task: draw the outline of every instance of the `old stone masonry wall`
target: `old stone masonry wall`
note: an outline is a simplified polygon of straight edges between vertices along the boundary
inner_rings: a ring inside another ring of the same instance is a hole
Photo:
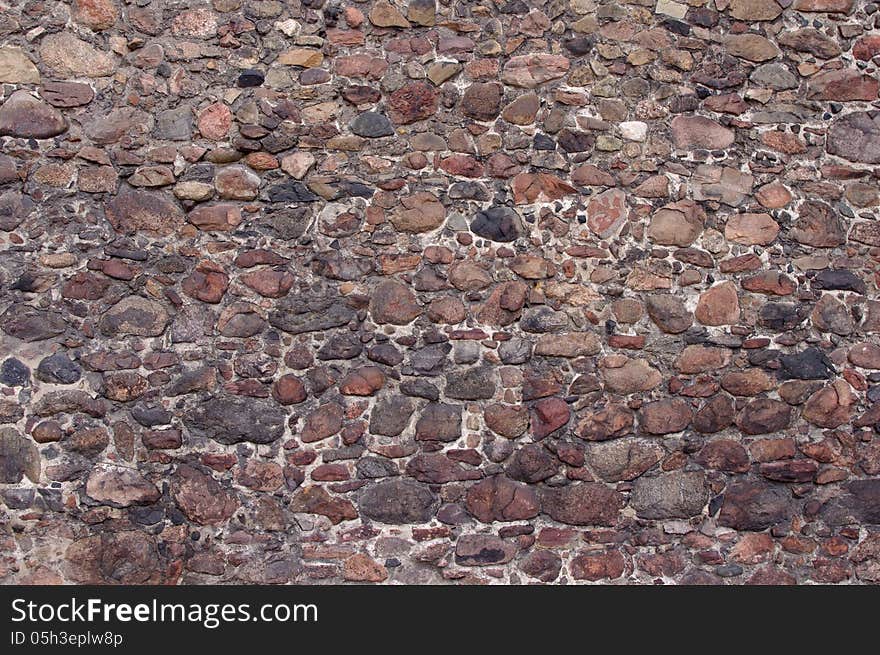
[[[880,10],[864,0],[394,0],[0,0],[0,580],[4,583],[709,583],[880,583],[880,216]]]

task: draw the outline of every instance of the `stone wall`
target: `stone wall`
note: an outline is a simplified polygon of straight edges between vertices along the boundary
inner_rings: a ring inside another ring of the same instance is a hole
[[[880,581],[880,302],[877,298],[880,220],[879,6],[860,0],[496,0],[0,0],[0,364],[0,582],[275,583],[374,582],[839,583]]]

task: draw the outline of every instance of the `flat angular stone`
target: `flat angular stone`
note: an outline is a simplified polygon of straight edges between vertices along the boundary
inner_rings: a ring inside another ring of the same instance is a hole
[[[570,67],[570,60],[564,56],[536,53],[527,55],[518,55],[510,58],[502,70],[502,81],[513,86],[528,88],[534,88],[565,76]]]
[[[269,322],[272,326],[294,335],[303,333],[318,332],[345,325],[355,317],[355,312],[338,300],[331,297],[293,295],[288,297],[276,306],[275,310],[270,313]]]

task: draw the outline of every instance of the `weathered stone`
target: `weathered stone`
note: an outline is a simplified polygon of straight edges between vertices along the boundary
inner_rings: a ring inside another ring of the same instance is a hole
[[[835,428],[849,421],[852,416],[856,399],[849,384],[844,379],[839,379],[812,394],[805,403],[803,411],[804,418],[815,425],[826,428]]]
[[[523,234],[523,227],[521,219],[515,210],[502,206],[494,206],[476,214],[470,226],[471,231],[478,236],[494,241],[503,242],[513,242]]]
[[[460,537],[456,543],[455,557],[456,563],[462,566],[487,566],[503,564],[512,560],[518,549],[512,544],[492,535],[476,534],[468,534]]]
[[[852,101],[871,101],[876,99],[880,90],[880,82],[871,76],[863,74],[856,70],[844,69],[819,74],[810,79],[810,98],[821,100]]]
[[[780,230],[778,223],[768,214],[748,214],[737,214],[730,217],[725,225],[724,237],[731,241],[745,245],[768,245],[775,240]]]
[[[731,282],[724,282],[713,287],[700,295],[694,315],[701,324],[713,326],[736,324],[740,319],[740,306],[736,286]]]
[[[507,122],[517,125],[529,125],[535,122],[535,119],[540,108],[540,98],[535,94],[531,93],[527,93],[518,97],[503,109],[501,116]]]
[[[414,410],[412,403],[406,398],[394,396],[377,402],[371,413],[369,429],[371,433],[389,436],[399,436],[408,425]]]
[[[299,438],[305,443],[321,441],[335,435],[342,429],[343,415],[343,408],[338,403],[330,402],[321,405],[307,415]]]
[[[234,493],[225,489],[209,474],[187,465],[180,465],[172,476],[171,493],[175,502],[183,513],[191,520],[200,525],[219,525],[227,521],[239,507],[239,502]]]
[[[546,583],[553,582],[558,578],[561,568],[562,561],[559,555],[552,551],[542,549],[532,551],[518,564],[521,571],[530,577]]]
[[[538,340],[535,346],[534,354],[540,356],[573,358],[598,354],[601,346],[598,336],[590,332],[573,332],[550,335],[542,335]]]
[[[791,409],[786,403],[768,398],[758,398],[751,401],[745,406],[736,419],[737,425],[744,433],[753,435],[774,433],[782,430],[789,426],[791,418]]]
[[[652,295],[645,298],[645,308],[650,318],[662,331],[672,334],[678,334],[687,330],[693,323],[693,315],[679,298],[672,295]]]
[[[722,370],[730,361],[730,351],[722,348],[715,348],[696,345],[686,346],[676,360],[675,366],[682,374],[696,374]]]
[[[603,369],[603,378],[607,390],[625,395],[633,393],[648,391],[659,385],[662,380],[661,374],[644,360],[640,359],[628,359],[622,366]]]
[[[708,499],[705,476],[702,472],[688,472],[676,471],[651,477],[641,477],[634,482],[632,494],[632,505],[639,517],[653,519],[684,518],[700,515]]]
[[[639,414],[639,427],[643,432],[654,435],[661,435],[679,432],[683,430],[689,425],[692,415],[689,405],[685,401],[674,399],[650,402],[644,405]]]
[[[114,24],[118,16],[118,9],[112,0],[75,0],[74,5],[73,17],[76,22],[89,28],[94,31],[100,31],[110,29]]]
[[[479,121],[491,121],[499,115],[503,99],[503,86],[497,83],[474,83],[468,87],[462,97],[462,111],[464,115]]]
[[[22,49],[12,46],[0,47],[0,82],[12,84],[38,84],[40,81],[40,74],[37,68]]]
[[[574,579],[579,580],[595,581],[620,578],[625,570],[625,561],[619,550],[609,550],[603,553],[589,552],[582,553],[573,558],[571,562],[571,571]]]
[[[40,483],[41,461],[40,454],[33,442],[22,436],[15,428],[5,427],[0,429],[0,482],[7,484],[17,484],[26,476],[32,483]]]
[[[785,31],[778,38],[779,45],[801,52],[809,53],[821,59],[830,59],[837,56],[841,53],[841,48],[834,40],[814,28],[805,28],[797,30]]]
[[[748,34],[740,34],[730,35],[724,39],[724,45],[726,50],[734,56],[742,58],[752,62],[763,62],[776,58],[780,53],[779,49],[770,41],[764,37],[756,34],[746,33]]]
[[[183,225],[185,218],[183,212],[177,204],[162,193],[125,188],[106,207],[107,219],[116,231],[125,234],[133,234],[139,232],[160,236],[167,236]]]
[[[466,400],[491,399],[495,393],[495,387],[491,367],[474,367],[452,372],[447,376],[446,395],[451,398]]]
[[[62,316],[56,312],[39,310],[28,305],[13,303],[0,316],[0,329],[9,336],[28,342],[43,341],[63,334],[67,326]]]
[[[137,530],[129,530],[117,532],[108,532],[84,537],[71,542],[65,552],[65,569],[73,581],[82,584],[159,584],[167,582],[170,577],[159,554],[154,537]]]
[[[295,512],[320,515],[325,516],[335,525],[345,521],[358,518],[358,512],[354,505],[348,499],[332,496],[322,486],[306,486],[296,492],[291,501],[290,509]]]
[[[730,7],[731,15],[735,18],[741,20],[770,21],[774,20],[782,13],[783,9],[775,0],[731,0]]]
[[[86,42],[77,38],[72,31],[63,31],[47,35],[41,41],[39,50],[42,63],[56,75],[61,78],[82,77],[99,78],[113,75],[116,71],[117,65],[113,56],[90,45]]]
[[[272,404],[266,402],[232,396],[226,397],[218,396],[194,406],[183,415],[184,425],[196,436],[210,438],[222,444],[233,444],[245,441],[258,444],[270,443],[278,439],[284,432],[286,413]]]
[[[628,213],[625,194],[620,189],[609,189],[592,198],[587,206],[588,226],[598,237],[603,239],[608,238],[617,233],[626,220]]]
[[[514,521],[531,519],[538,515],[540,508],[537,496],[534,490],[525,484],[515,482],[501,475],[497,475],[482,481],[469,487],[466,498],[466,506],[469,512],[480,521],[484,523],[491,523],[495,521]]]
[[[677,148],[685,150],[702,148],[712,150],[728,148],[734,142],[734,132],[714,121],[700,116],[677,116],[670,124],[673,142]]]
[[[398,125],[409,124],[432,117],[437,111],[439,102],[437,89],[427,82],[413,82],[402,87],[388,96],[388,115],[392,122]]]
[[[701,449],[696,458],[697,462],[708,469],[721,471],[729,473],[744,473],[748,471],[750,466],[749,455],[743,446],[734,440],[717,439],[708,443]]]
[[[621,494],[602,484],[590,482],[582,482],[562,487],[542,490],[540,497],[542,510],[554,520],[571,525],[613,526],[617,521],[619,512],[625,504]]]
[[[756,482],[738,482],[728,487],[724,493],[724,498],[718,520],[721,525],[738,530],[760,531],[787,520],[794,512],[790,494],[786,489]]]
[[[364,489],[358,498],[358,507],[361,514],[380,523],[397,524],[426,523],[433,517],[438,507],[438,500],[427,485],[413,481],[396,479],[377,483]]]
[[[0,136],[8,136],[29,138],[46,139],[64,133],[68,128],[67,121],[59,111],[45,104],[25,91],[16,91],[7,98],[0,108]]]
[[[691,245],[701,233],[706,216],[701,207],[695,202],[688,200],[682,200],[665,206],[655,213],[651,220],[648,232],[650,239],[659,245],[674,245],[682,247]]]
[[[529,425],[529,415],[526,407],[498,404],[491,404],[484,409],[484,419],[487,427],[496,433],[513,440],[525,433]]]
[[[124,507],[154,503],[159,499],[161,495],[157,487],[146,479],[136,471],[129,468],[121,467],[100,466],[93,469],[86,482],[85,491],[89,498],[99,503],[109,505],[113,507]]]
[[[653,468],[663,457],[665,453],[659,445],[640,440],[628,439],[618,439],[610,442],[590,444],[585,454],[586,464],[603,480],[607,482],[618,482],[634,480]]]
[[[443,225],[446,218],[446,210],[443,205],[434,194],[427,192],[420,192],[401,198],[401,207],[392,214],[390,219],[395,228],[399,231],[413,233],[421,233],[433,230]]]
[[[806,201],[801,206],[799,212],[799,218],[791,232],[792,238],[802,244],[817,247],[835,247],[845,242],[846,238],[846,229],[837,214],[829,205],[818,201]]]
[[[392,281],[387,281],[382,283],[374,290],[370,303],[370,309],[373,320],[379,324],[407,325],[423,313],[423,308],[418,304],[412,291],[406,286],[400,283]]]
[[[377,138],[394,135],[394,129],[388,118],[381,114],[376,112],[364,112],[356,117],[350,124],[350,128],[353,133],[359,136],[370,138]]]
[[[404,17],[400,11],[389,2],[382,0],[374,4],[369,14],[369,19],[372,24],[381,27],[396,27],[405,28],[410,27],[410,23]]]
[[[415,425],[415,439],[423,441],[440,441],[445,442],[454,441],[460,437],[462,420],[460,407],[443,403],[433,402],[426,405]]]
[[[58,384],[73,384],[80,379],[82,373],[80,367],[69,358],[66,353],[59,352],[42,359],[39,363],[35,372],[35,377],[39,380],[46,382]]]
[[[319,332],[344,325],[354,318],[355,314],[351,309],[332,297],[294,295],[290,296],[277,305],[277,309],[270,314],[269,322],[272,326],[291,334],[298,334],[314,332]]]
[[[612,404],[599,411],[590,413],[583,418],[578,425],[576,432],[581,438],[591,441],[605,441],[611,439],[617,439],[633,432],[634,413],[623,405]]]
[[[102,333],[108,336],[120,335],[155,336],[161,335],[169,321],[169,317],[163,306],[157,303],[138,296],[128,296],[109,309],[102,317],[99,324]]]
[[[570,67],[570,60],[562,55],[536,54],[512,56],[505,65],[502,74],[502,81],[513,86],[528,88],[534,88],[565,76]]]

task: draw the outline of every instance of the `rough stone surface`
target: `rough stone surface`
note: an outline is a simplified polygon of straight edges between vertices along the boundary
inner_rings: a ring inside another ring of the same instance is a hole
[[[183,584],[880,583],[880,306],[877,275],[880,246],[880,14],[869,0],[522,1],[24,0],[0,3],[0,521],[0,583]]]

